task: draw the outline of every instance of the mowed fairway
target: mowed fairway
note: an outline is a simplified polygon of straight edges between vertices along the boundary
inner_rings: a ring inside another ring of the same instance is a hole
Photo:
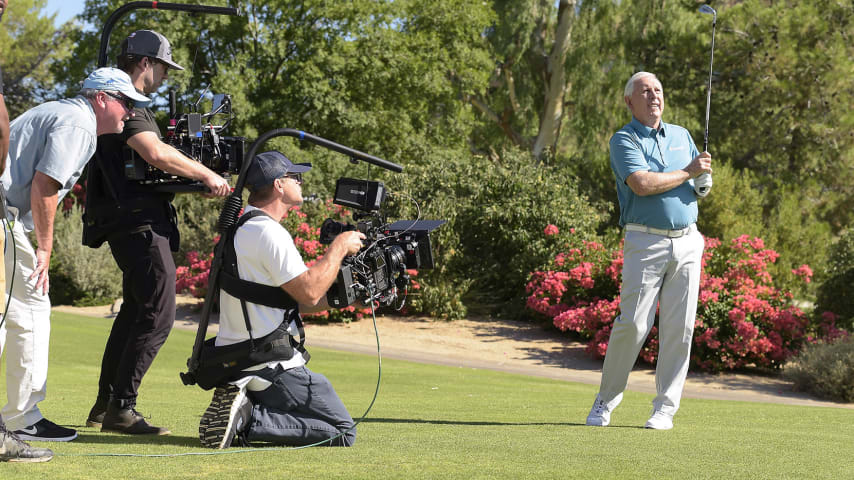
[[[187,478],[460,478],[589,478],[593,479],[700,478],[811,478],[854,479],[854,410],[685,399],[672,431],[662,432],[640,429],[649,414],[651,395],[629,392],[607,428],[584,427],[583,423],[597,389],[593,386],[481,370],[436,366],[388,360],[382,362],[382,378],[377,401],[367,418],[359,425],[356,445],[352,448],[226,450],[222,456],[200,447],[197,437],[198,421],[212,393],[183,385],[178,377],[191,351],[194,332],[174,330],[143,382],[138,408],[154,424],[170,427],[172,436],[151,438],[106,434],[85,427],[86,416],[96,395],[100,358],[111,321],[55,312],[52,319],[51,358],[47,400],[40,405],[48,419],[80,430],[80,438],[70,443],[46,444],[58,454],[51,463],[32,465],[0,464],[0,478],[112,479]],[[328,376],[356,419],[369,405],[376,389],[377,357],[315,349],[309,367]],[[0,397],[5,404],[5,357]],[[185,456],[145,457],[141,455],[179,455]]]

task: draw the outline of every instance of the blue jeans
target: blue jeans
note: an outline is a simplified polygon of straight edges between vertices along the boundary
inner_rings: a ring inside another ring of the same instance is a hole
[[[259,441],[294,446],[304,446],[330,439],[346,431],[345,433],[328,444],[330,446],[351,446],[355,442],[356,432],[353,420],[327,378],[320,374],[314,373],[304,366],[284,370],[280,367],[260,371],[257,375],[273,383],[265,390],[248,392],[254,405],[247,439],[251,442]]]

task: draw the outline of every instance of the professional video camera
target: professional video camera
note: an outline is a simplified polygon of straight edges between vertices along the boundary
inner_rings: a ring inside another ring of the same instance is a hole
[[[356,255],[344,259],[336,281],[327,292],[327,300],[330,306],[341,309],[359,300],[368,303],[376,300],[382,305],[391,305],[408,286],[410,279],[406,269],[432,269],[434,265],[430,244],[429,232],[443,224],[445,220],[401,220],[387,225],[385,216],[381,211],[387,195],[385,187],[381,182],[344,178],[337,180],[333,203],[359,210],[353,216],[358,225],[344,224],[328,218],[321,227],[320,242],[328,244],[341,232],[355,230],[362,232],[366,236],[365,245]]]
[[[233,173],[239,173],[243,161],[245,140],[243,137],[222,136],[234,117],[231,106],[231,96],[226,94],[213,95],[213,105],[211,111],[204,114],[195,112],[204,95],[192,106],[191,113],[176,114],[174,91],[170,93],[170,120],[164,141],[211,170],[227,178]],[[126,149],[124,170],[126,178],[151,187],[155,190],[176,192],[189,191],[200,191],[206,189],[202,183],[167,173],[148,164],[131,149]],[[226,116],[226,120],[220,125],[216,125],[211,122],[218,116]]]

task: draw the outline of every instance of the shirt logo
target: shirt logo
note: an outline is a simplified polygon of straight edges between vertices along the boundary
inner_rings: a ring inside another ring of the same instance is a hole
[[[687,146],[683,145],[679,145],[681,146],[671,146],[669,147],[669,151],[674,151],[685,150]]]

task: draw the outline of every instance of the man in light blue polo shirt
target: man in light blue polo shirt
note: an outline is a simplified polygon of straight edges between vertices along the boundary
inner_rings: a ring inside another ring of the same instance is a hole
[[[60,426],[44,418],[37,405],[45,398],[47,374],[50,325],[49,266],[53,245],[53,227],[56,210],[64,195],[73,187],[96,148],[97,135],[122,132],[125,123],[133,114],[134,105],[146,106],[151,100],[137,92],[126,72],[113,68],[100,68],[88,76],[79,95],[73,98],[44,103],[23,113],[11,123],[8,156],[0,181],[5,195],[7,216],[15,248],[5,248],[5,273],[11,297],[5,323],[0,330],[0,349],[6,353],[7,391],[8,402],[0,412],[7,428],[23,440],[50,441],[70,441],[77,437],[76,430]],[[36,245],[31,244],[29,232],[35,233]]]
[[[657,395],[653,401],[653,412],[644,427],[665,430],[673,427],[672,419],[678,407],[687,372],[696,311],[704,241],[695,224],[698,212],[694,178],[712,171],[710,153],[699,153],[687,129],[661,121],[664,105],[663,87],[654,74],[639,71],[626,84],[624,99],[632,115],[632,121],[619,130],[610,140],[610,162],[615,174],[620,211],[620,225],[625,228],[624,261],[620,299],[621,314],[614,321],[605,358],[599,393],[585,423],[594,426],[608,426],[612,412],[621,401],[632,368],[640,350],[654,323],[657,305],[659,307],[659,353],[656,368]]]

